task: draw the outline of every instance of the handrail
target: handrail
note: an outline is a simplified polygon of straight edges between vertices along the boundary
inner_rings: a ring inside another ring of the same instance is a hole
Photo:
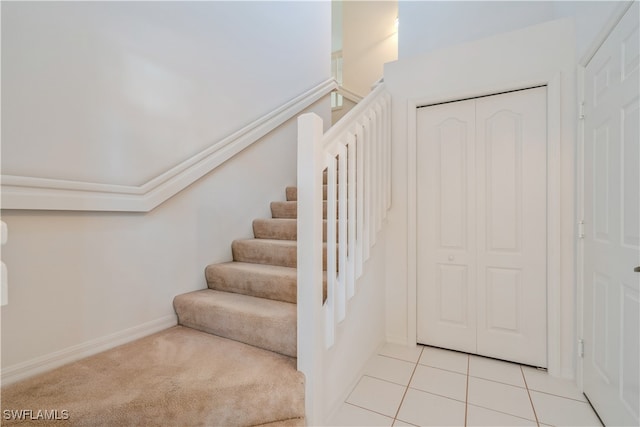
[[[298,369],[306,375],[306,417],[310,425],[321,424],[323,385],[323,355],[334,343],[337,324],[347,318],[347,301],[356,295],[356,282],[365,270],[365,263],[391,203],[391,132],[391,98],[381,84],[323,135],[323,119],[312,113],[298,117],[298,245],[297,249],[298,291]],[[326,245],[327,297],[323,304],[322,284],[323,256],[322,226],[323,198],[323,171],[326,172],[327,198],[326,220],[327,228]]]
[[[335,91],[339,94],[353,102],[357,104],[363,100],[363,97],[352,91],[344,87],[345,86],[338,85],[337,89]]]

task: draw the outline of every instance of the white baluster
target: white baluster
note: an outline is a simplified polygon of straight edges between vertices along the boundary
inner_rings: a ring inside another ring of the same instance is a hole
[[[327,168],[327,218],[326,266],[327,284],[327,292],[325,326],[325,347],[330,348],[334,342],[336,311],[336,294],[337,268],[336,251],[337,232],[336,225],[337,221],[336,214],[337,165],[336,158],[332,155],[325,153],[325,164]]]
[[[350,299],[355,293],[356,267],[356,199],[356,138],[354,134],[350,133],[346,137],[347,142],[348,170],[348,189],[347,230],[348,252],[348,262],[346,276],[346,289],[347,299]]]
[[[338,322],[342,321],[346,315],[346,296],[347,258],[347,151],[344,144],[340,143],[338,149],[338,244],[338,270],[339,274],[338,279],[337,296],[337,318]]]
[[[357,212],[356,221],[356,279],[362,275],[364,258],[364,248],[365,244],[364,239],[364,144],[365,140],[364,133],[364,126],[358,122],[356,133],[356,200],[357,204],[356,208]]]

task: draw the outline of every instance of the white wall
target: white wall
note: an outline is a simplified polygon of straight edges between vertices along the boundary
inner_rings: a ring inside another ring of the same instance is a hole
[[[398,55],[403,58],[425,53],[450,46],[560,18],[570,18],[575,21],[576,33],[576,49],[579,59],[596,37],[620,2],[615,1],[417,1],[399,1],[399,12],[400,23]]]
[[[343,48],[343,86],[350,91],[362,97],[366,96],[370,91],[372,85],[383,76],[383,64],[397,59],[398,40],[395,24],[398,8],[398,1],[343,1]]]
[[[399,58],[404,58],[431,51],[441,48],[513,30],[554,19],[552,2],[536,1],[444,1],[399,1],[400,28],[399,33]]]
[[[2,173],[114,183],[138,184],[330,77],[330,5],[318,2],[227,3],[223,2],[122,3],[106,2],[2,3]],[[252,236],[251,223],[254,218],[270,216],[269,201],[284,200],[284,186],[296,184],[296,122],[293,118],[148,214],[128,213],[2,210],[2,219],[8,224],[10,239],[2,249],[2,259],[9,271],[9,304],[1,309],[3,378],[8,371],[15,377],[95,350],[175,322],[172,299],[177,294],[206,287],[203,271],[207,264],[231,260],[231,240]],[[326,97],[308,108],[330,123],[330,100]]]
[[[557,1],[553,3],[555,17],[559,18],[564,17],[574,18],[576,35],[576,57],[579,61],[591,46],[613,14],[626,1]]]
[[[332,40],[332,53],[342,50],[343,42],[342,44],[343,28],[343,0],[332,0],[331,3],[331,26],[332,30],[331,34]]]
[[[332,417],[346,399],[360,377],[367,361],[385,341],[385,288],[386,270],[385,259],[387,243],[387,232],[384,226],[382,230],[377,236],[375,246],[371,248],[370,257],[363,267],[364,275],[356,282],[356,294],[347,304],[347,316],[337,327],[334,345],[327,353],[324,360],[324,384],[325,388],[323,413],[326,421]]]
[[[409,150],[408,122],[412,113],[407,106],[410,100],[425,100],[425,104],[465,98],[531,86],[546,82],[552,76],[559,76],[560,90],[560,104],[558,110],[560,135],[559,141],[549,149],[558,151],[558,155],[552,159],[560,164],[559,186],[556,190],[560,192],[556,215],[559,254],[556,260],[559,278],[558,285],[548,291],[557,293],[560,309],[553,318],[560,339],[549,345],[558,347],[558,358],[552,362],[554,375],[574,377],[575,313],[574,224],[575,181],[574,176],[575,146],[575,79],[574,34],[571,20],[555,21],[393,62],[385,66],[385,84],[392,95],[393,111],[392,191],[393,205],[389,217],[387,255],[386,334],[389,341],[412,345],[416,343],[415,330],[415,277],[411,276],[409,253],[408,243],[415,232],[409,229],[411,215],[415,215],[415,205],[411,205],[410,188],[415,188],[416,183],[409,181],[411,161],[415,161]]]
[[[3,174],[112,184],[141,185],[278,106],[330,77],[330,5],[322,2],[2,2],[2,170]]]

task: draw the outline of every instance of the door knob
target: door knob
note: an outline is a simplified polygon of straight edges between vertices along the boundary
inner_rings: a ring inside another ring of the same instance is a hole
[[[634,268],[634,272],[640,272],[640,266]]]

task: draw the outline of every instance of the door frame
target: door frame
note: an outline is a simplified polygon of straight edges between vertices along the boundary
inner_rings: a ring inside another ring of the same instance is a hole
[[[612,13],[609,19],[589,48],[578,63],[577,70],[578,104],[583,104],[585,100],[585,81],[586,67],[632,5],[634,1],[627,1],[618,5]],[[584,217],[585,208],[584,203],[584,147],[585,141],[583,116],[579,116],[577,128],[576,173],[576,224],[580,223]],[[577,235],[576,256],[576,332],[578,340],[584,337],[584,239]],[[581,354],[576,354],[576,380],[578,388],[583,391],[584,360]]]
[[[547,285],[547,352],[548,372],[553,376],[568,376],[561,371],[562,341],[561,323],[563,314],[562,305],[562,290],[560,285],[562,278],[561,258],[562,254],[561,238],[563,229],[562,224],[562,169],[561,165],[562,153],[562,105],[561,101],[562,89],[562,77],[559,71],[545,77],[531,80],[523,80],[498,88],[494,87],[485,92],[454,92],[445,97],[437,96],[412,98],[407,101],[408,159],[407,165],[408,177],[407,187],[408,197],[408,216],[407,221],[408,235],[407,262],[408,276],[407,313],[408,337],[417,343],[417,172],[417,107],[483,96],[544,85],[547,87]]]

